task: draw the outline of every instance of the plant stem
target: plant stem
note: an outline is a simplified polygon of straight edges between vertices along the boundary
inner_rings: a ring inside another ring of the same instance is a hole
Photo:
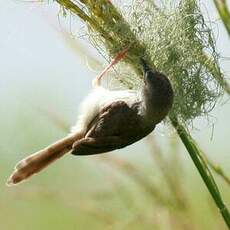
[[[226,0],[214,0],[215,5],[218,11],[222,21],[224,24],[229,36],[230,36],[230,13],[227,6]]]
[[[85,22],[96,32],[96,31],[100,33],[100,37],[101,36],[108,42],[114,43],[112,37],[107,34],[102,27],[98,25],[96,21],[92,20],[82,9],[71,1],[69,0],[56,0],[56,2],[60,4],[63,8],[64,7],[69,10],[73,13],[77,15],[79,17]]]
[[[188,152],[194,163],[200,174],[210,193],[212,197],[220,211],[220,212],[224,219],[229,229],[230,229],[230,214],[227,208],[222,199],[221,195],[212,175],[204,159],[201,154],[199,149],[197,145],[190,135],[182,125],[180,125],[177,119],[173,117],[170,117],[171,122],[180,137]]]

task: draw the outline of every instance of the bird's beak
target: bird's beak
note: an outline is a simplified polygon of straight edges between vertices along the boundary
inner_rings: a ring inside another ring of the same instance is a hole
[[[140,58],[140,61],[143,68],[143,73],[145,76],[147,72],[152,70],[151,69],[147,64],[146,61],[142,58]]]

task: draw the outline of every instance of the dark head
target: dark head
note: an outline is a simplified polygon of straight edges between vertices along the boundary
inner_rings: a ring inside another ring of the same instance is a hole
[[[144,81],[143,94],[147,109],[148,109],[153,112],[156,117],[157,122],[160,122],[167,114],[171,108],[172,107],[173,99],[173,90],[171,84],[169,80],[165,75],[150,68],[148,64],[142,59],[141,60],[141,61],[143,68]]]

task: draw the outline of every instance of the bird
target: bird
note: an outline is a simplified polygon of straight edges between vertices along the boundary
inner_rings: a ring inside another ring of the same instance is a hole
[[[44,169],[53,162],[69,152],[75,156],[100,154],[122,148],[132,144],[140,140],[149,134],[155,129],[156,125],[162,121],[167,115],[172,107],[174,94],[172,86],[169,79],[162,73],[155,70],[141,57],[140,62],[143,74],[143,86],[138,90],[132,90],[128,89],[122,90],[110,90],[103,87],[101,83],[101,76],[97,77],[93,80],[94,89],[89,94],[83,101],[80,107],[80,112],[76,124],[68,135],[62,139],[31,155],[20,161],[15,167],[13,172],[6,182],[9,187],[25,180]]]

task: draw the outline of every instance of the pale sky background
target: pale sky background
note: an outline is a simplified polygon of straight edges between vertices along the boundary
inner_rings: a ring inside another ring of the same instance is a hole
[[[38,108],[50,109],[54,111],[64,119],[73,123],[75,119],[79,102],[84,98],[91,88],[91,80],[97,73],[89,69],[84,58],[77,56],[64,41],[58,30],[57,8],[55,8],[53,2],[40,4],[24,3],[22,1],[10,0],[0,0],[0,59],[1,63],[0,74],[0,109],[1,113],[0,126],[1,143],[0,144],[0,159],[6,157],[6,148],[9,152],[7,156],[10,157],[19,153],[14,152],[15,148],[10,148],[11,144],[18,146],[18,149],[22,149],[21,145],[29,145],[25,142],[29,134],[34,135],[38,128],[40,134],[44,129],[44,137],[41,137],[41,145],[45,146],[50,139],[51,142],[64,135],[55,131],[47,128],[47,122],[42,115],[35,116],[38,112]],[[214,134],[212,139],[212,127],[204,120],[199,121],[200,126],[200,130],[192,131],[194,136],[205,151],[207,151],[212,158],[222,163],[230,170],[229,164],[230,160],[230,107],[229,102],[221,106],[219,104],[216,109],[212,112],[215,122]],[[204,12],[212,21],[216,21],[215,32],[217,39],[217,47],[222,56],[230,58],[230,41],[225,30],[218,20],[218,16],[213,4],[210,0],[201,1],[203,6]],[[222,61],[222,66],[225,73],[230,77],[230,59]],[[167,136],[158,131],[157,134],[160,140],[164,142],[164,140]],[[142,149],[140,143],[127,149]],[[18,123],[22,119],[26,121],[18,130]],[[50,136],[46,133],[51,132]],[[121,150],[124,152],[128,150]]]

